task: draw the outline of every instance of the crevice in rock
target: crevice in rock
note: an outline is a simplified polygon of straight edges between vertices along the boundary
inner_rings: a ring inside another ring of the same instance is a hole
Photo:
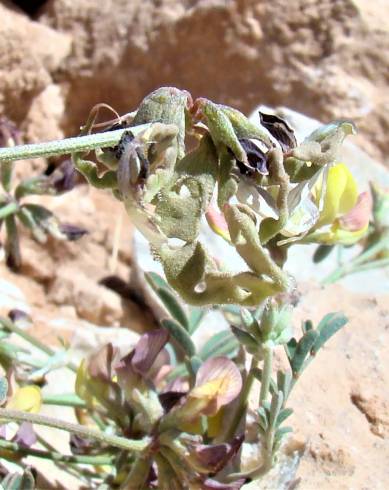
[[[47,0],[11,0],[12,3],[17,6],[22,10],[28,15],[31,17],[35,17],[38,13],[41,7],[46,3],[47,3]]]

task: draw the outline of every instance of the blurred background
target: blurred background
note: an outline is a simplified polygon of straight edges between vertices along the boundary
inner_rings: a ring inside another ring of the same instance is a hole
[[[352,118],[360,130],[358,138],[363,148],[373,156],[383,161],[387,159],[389,122],[389,7],[388,0],[86,0],[2,0],[0,6],[0,112],[23,126],[27,141],[48,139],[76,133],[91,107],[98,102],[110,103],[120,113],[132,111],[145,95],[160,85],[172,85],[189,90],[194,97],[203,96],[228,104],[248,113],[260,103],[273,106],[284,105],[325,122],[337,118]]]

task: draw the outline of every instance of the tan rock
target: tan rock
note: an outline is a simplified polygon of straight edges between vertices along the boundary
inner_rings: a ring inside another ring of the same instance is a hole
[[[68,86],[66,126],[71,132],[77,128],[92,105],[102,101],[112,104],[119,111],[131,111],[145,94],[161,84],[173,84],[188,89],[195,96],[202,95],[237,107],[249,113],[259,101],[270,105],[283,104],[321,119],[352,117],[361,129],[367,149],[374,155],[386,155],[389,148],[386,136],[389,124],[388,115],[389,32],[385,16],[385,0],[366,2],[347,0],[326,0],[319,3],[311,0],[259,2],[252,0],[220,0],[189,2],[183,0],[143,1],[108,1],[98,5],[92,0],[53,0],[47,3],[40,20],[59,31],[70,35],[74,42],[73,54],[66,61],[59,80]]]
[[[43,25],[33,21],[17,11],[2,4],[0,10],[1,23],[0,30],[0,110],[16,122],[21,122],[28,111],[32,100],[50,84],[53,72],[59,68],[64,59],[70,53],[71,39],[66,35],[55,31]]]
[[[99,285],[82,273],[77,273],[70,268],[63,268],[59,272],[50,289],[49,300],[58,305],[66,305],[70,304],[75,306],[78,316],[96,324],[111,325],[120,320],[122,316],[122,310],[120,298],[113,292]]]

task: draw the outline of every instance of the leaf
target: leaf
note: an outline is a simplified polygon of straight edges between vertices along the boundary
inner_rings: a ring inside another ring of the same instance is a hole
[[[189,321],[186,314],[184,310],[177,299],[173,293],[166,289],[159,288],[156,293],[163,303],[167,310],[178,323],[185,328],[185,330],[189,331]]]
[[[313,257],[313,261],[314,263],[318,263],[325,259],[332,251],[334,247],[334,245],[328,245],[322,244],[317,247],[317,248],[314,253]]]
[[[284,427],[277,429],[277,430],[275,434],[273,447],[276,448],[278,448],[284,436],[289,433],[293,432],[293,429],[290,427]]]
[[[289,372],[278,371],[277,374],[277,385],[278,391],[282,391],[285,400],[287,399],[290,393],[291,388],[292,376],[290,372],[288,371]]]
[[[4,377],[0,377],[0,406],[4,403],[7,397],[8,391],[8,382],[6,378]]]
[[[266,411],[264,407],[259,407],[257,411],[259,418],[259,424],[260,426],[263,430],[265,433],[268,429],[269,425],[268,416]]]
[[[241,311],[241,319],[244,326],[247,330],[249,330],[255,321],[256,321],[249,310],[245,308],[242,308]]]
[[[239,325],[241,321],[241,317],[240,313],[241,309],[239,306],[233,305],[223,305],[219,308],[223,313],[228,323]]]
[[[238,340],[240,344],[246,348],[250,353],[255,354],[257,353],[261,346],[253,336],[246,332],[238,328],[233,325],[231,325],[231,330]]]
[[[339,313],[329,313],[322,319],[317,327],[317,331],[319,335],[312,348],[311,354],[315,355],[322,346],[338,331],[349,321],[343,314]]]
[[[42,398],[41,391],[39,387],[35,385],[27,385],[16,390],[12,397],[7,404],[7,408],[12,409],[33,413],[38,413],[40,410],[42,402]]]
[[[12,442],[16,442],[19,446],[29,447],[33,446],[37,441],[37,437],[34,431],[33,426],[30,422],[22,422],[18,430],[12,439]]]
[[[16,224],[15,216],[11,215],[5,218],[6,233],[6,237],[4,247],[6,255],[6,263],[8,267],[14,271],[20,270],[21,262],[21,256],[18,230]]]
[[[294,338],[292,338],[285,346],[285,351],[287,355],[288,359],[290,363],[294,356],[297,346],[297,340]]]
[[[33,476],[29,469],[25,469],[22,474],[18,473],[9,474],[2,480],[0,488],[6,490],[34,490],[35,486],[35,481]]]
[[[27,377],[28,381],[37,383],[42,380],[45,375],[51,371],[55,370],[62,367],[66,365],[68,361],[68,352],[65,350],[59,350],[53,355],[47,358],[47,359],[43,366],[34,370],[29,373]]]
[[[230,330],[224,330],[213,335],[206,343],[202,348],[199,355],[203,361],[207,360],[211,356],[217,356],[224,355],[229,357],[233,357],[237,350],[239,346],[239,344],[237,340]]]
[[[313,322],[311,320],[307,320],[304,322],[302,322],[302,331],[304,335],[308,330],[313,330],[314,326],[313,327]]]
[[[190,358],[196,354],[196,349],[194,344],[191,338],[185,329],[178,323],[173,320],[167,319],[161,321],[162,326],[168,330],[171,336],[178,344],[186,354]]]
[[[166,329],[159,329],[147,332],[141,336],[134,350],[131,361],[131,365],[135,372],[144,376],[148,373],[161,351],[169,339],[169,334]]]
[[[276,419],[275,424],[276,427],[280,426],[293,412],[293,409],[289,408],[285,408],[280,411]]]
[[[298,343],[293,357],[291,361],[291,365],[293,373],[295,374],[299,373],[302,369],[306,358],[319,336],[318,332],[315,330],[310,330],[305,333]]]
[[[34,490],[35,486],[35,481],[33,476],[29,469],[26,469],[22,474],[18,473],[13,473],[6,476],[1,483],[0,490]]]
[[[155,292],[159,289],[164,289],[171,290],[171,289],[167,282],[158,274],[154,272],[148,272],[144,274],[146,280]]]
[[[196,331],[205,315],[206,311],[202,308],[197,307],[193,307],[190,309],[189,320],[189,333],[192,334]]]

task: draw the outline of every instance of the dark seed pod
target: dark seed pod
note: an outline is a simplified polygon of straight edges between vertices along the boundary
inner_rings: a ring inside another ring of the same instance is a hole
[[[250,177],[256,174],[267,175],[269,174],[267,163],[267,154],[261,149],[259,145],[259,141],[255,139],[249,139],[243,138],[239,140],[247,155],[248,165],[241,161],[237,160],[237,165],[241,174]]]
[[[262,126],[266,128],[275,139],[279,142],[284,153],[297,146],[297,142],[294,133],[293,129],[288,125],[286,121],[278,116],[259,112],[260,120]]]

